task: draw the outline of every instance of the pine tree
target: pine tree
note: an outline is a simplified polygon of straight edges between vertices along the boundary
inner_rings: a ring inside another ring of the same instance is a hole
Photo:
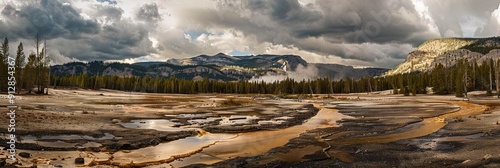
[[[468,97],[468,93],[469,81],[469,75],[468,77],[469,71],[469,67],[470,67],[467,59],[461,61],[463,61],[463,67],[464,65],[463,70],[464,71],[463,78],[463,82],[464,96],[467,97]]]
[[[344,93],[351,93],[351,87],[350,82],[351,84],[350,78],[347,77],[344,83]]]
[[[462,74],[463,74],[464,65],[462,60],[459,60],[456,66],[456,68],[454,68],[454,71],[456,71],[458,75],[456,75],[454,80],[455,88],[455,96],[458,97],[463,97],[464,95],[463,79],[463,75],[459,75]]]
[[[393,94],[400,94],[398,92],[398,88],[394,86],[393,87]]]
[[[410,88],[409,90],[408,86],[405,86],[403,89],[403,95],[405,96],[409,96],[410,94]]]
[[[48,85],[49,79],[48,80],[50,68],[49,63],[50,60],[49,59],[46,55],[46,53],[45,46],[38,55],[36,62],[37,78],[36,76],[37,81],[37,85],[38,89],[37,93],[39,94],[43,94]]]
[[[9,55],[9,51],[8,38],[6,37],[3,42],[1,46],[0,59],[1,59],[0,66],[0,91],[7,91],[8,85],[7,87],[8,67],[8,63],[7,65]]]
[[[416,96],[417,92],[417,90],[416,85],[411,85],[411,94],[412,96]]]
[[[445,69],[443,65],[442,64],[438,64],[434,69],[432,72],[431,77],[432,75],[432,84],[433,90],[435,94],[448,94],[448,91],[446,81],[445,82],[446,78],[444,77],[449,76],[445,74]]]
[[[50,68],[49,63],[50,61],[46,54],[46,45],[44,45],[40,52],[40,49],[41,43],[39,34],[37,33],[35,37],[35,43],[36,51],[34,59],[31,63],[32,63],[30,68],[34,68],[29,70],[32,72],[30,73],[34,73],[34,82],[37,86],[37,93],[40,94],[44,93],[45,89],[47,86],[49,82],[49,74]],[[30,61],[28,57],[28,62]]]
[[[15,70],[16,88],[17,92],[19,93],[19,92],[22,88],[22,84],[24,83],[23,76],[22,72],[23,72],[22,68],[24,67],[25,61],[25,55],[23,49],[23,45],[24,44],[20,43],[17,50],[15,64]]]
[[[35,79],[36,73],[36,59],[37,61],[36,55],[35,53],[31,53],[28,57],[28,61],[23,71],[23,79],[25,86],[29,93],[31,93],[34,85],[36,81]],[[70,83],[72,86],[72,81],[70,78]]]

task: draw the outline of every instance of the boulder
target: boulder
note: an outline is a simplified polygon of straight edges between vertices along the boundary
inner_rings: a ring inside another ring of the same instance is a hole
[[[85,162],[84,158],[80,157],[76,158],[75,159],[75,164],[84,164]]]

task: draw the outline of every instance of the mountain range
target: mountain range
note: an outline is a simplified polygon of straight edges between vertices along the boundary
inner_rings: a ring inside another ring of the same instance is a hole
[[[173,77],[191,80],[196,80],[207,78],[214,80],[232,81],[243,80],[260,79],[266,77],[273,80],[285,77],[311,79],[322,77],[329,77],[336,80],[343,79],[347,77],[358,79],[365,76],[387,76],[417,71],[425,72],[433,69],[436,65],[441,64],[447,67],[454,66],[459,59],[467,59],[471,62],[476,61],[479,65],[489,58],[498,59],[500,56],[500,37],[491,37],[487,38],[446,38],[432,39],[423,43],[416,49],[409,53],[405,61],[399,65],[392,69],[374,68],[355,68],[351,66],[335,64],[308,63],[298,55],[273,55],[269,54],[245,56],[231,56],[223,53],[219,53],[214,55],[201,55],[189,58],[177,59],[170,59],[165,62],[140,62],[132,64],[118,63],[108,63],[97,61],[87,63],[75,62],[52,66],[51,73],[60,76],[85,73],[90,75],[144,76],[147,75],[154,77]]]
[[[321,77],[329,77],[338,80],[347,77],[358,79],[364,76],[378,76],[389,70],[381,68],[353,68],[355,67],[336,64],[324,64],[308,63],[299,56],[295,55],[274,55],[266,54],[262,55],[240,56],[231,56],[223,53],[219,53],[211,56],[207,55],[201,55],[189,58],[179,59],[171,59],[164,62],[140,62],[132,64],[118,63],[107,63],[99,61],[95,61],[86,63],[80,62],[73,62],[60,65],[51,66],[51,73],[58,76],[86,73],[92,75],[144,76],[147,75],[154,77],[172,77],[197,80],[205,78],[216,80],[231,81],[257,79],[264,76],[276,76],[283,77],[290,76],[295,78],[300,74],[304,75],[303,71],[313,71],[314,74],[310,73],[303,79],[309,79]]]

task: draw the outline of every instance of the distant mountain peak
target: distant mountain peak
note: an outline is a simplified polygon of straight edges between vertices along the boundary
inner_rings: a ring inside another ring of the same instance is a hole
[[[215,55],[213,56],[222,56],[231,57],[231,56],[221,52],[219,53],[218,53]]]

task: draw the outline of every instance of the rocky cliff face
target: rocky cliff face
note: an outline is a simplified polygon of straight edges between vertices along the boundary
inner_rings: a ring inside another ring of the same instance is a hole
[[[462,59],[467,59],[470,61],[477,61],[479,64],[487,58],[498,58],[500,46],[500,37],[492,37],[490,38],[451,38],[433,39],[425,42],[415,50],[408,54],[407,59],[402,63],[393,69],[388,71],[383,75],[391,75],[403,73],[407,73],[413,71],[426,71],[431,70],[438,64],[442,64],[446,66],[454,66],[457,60]]]

